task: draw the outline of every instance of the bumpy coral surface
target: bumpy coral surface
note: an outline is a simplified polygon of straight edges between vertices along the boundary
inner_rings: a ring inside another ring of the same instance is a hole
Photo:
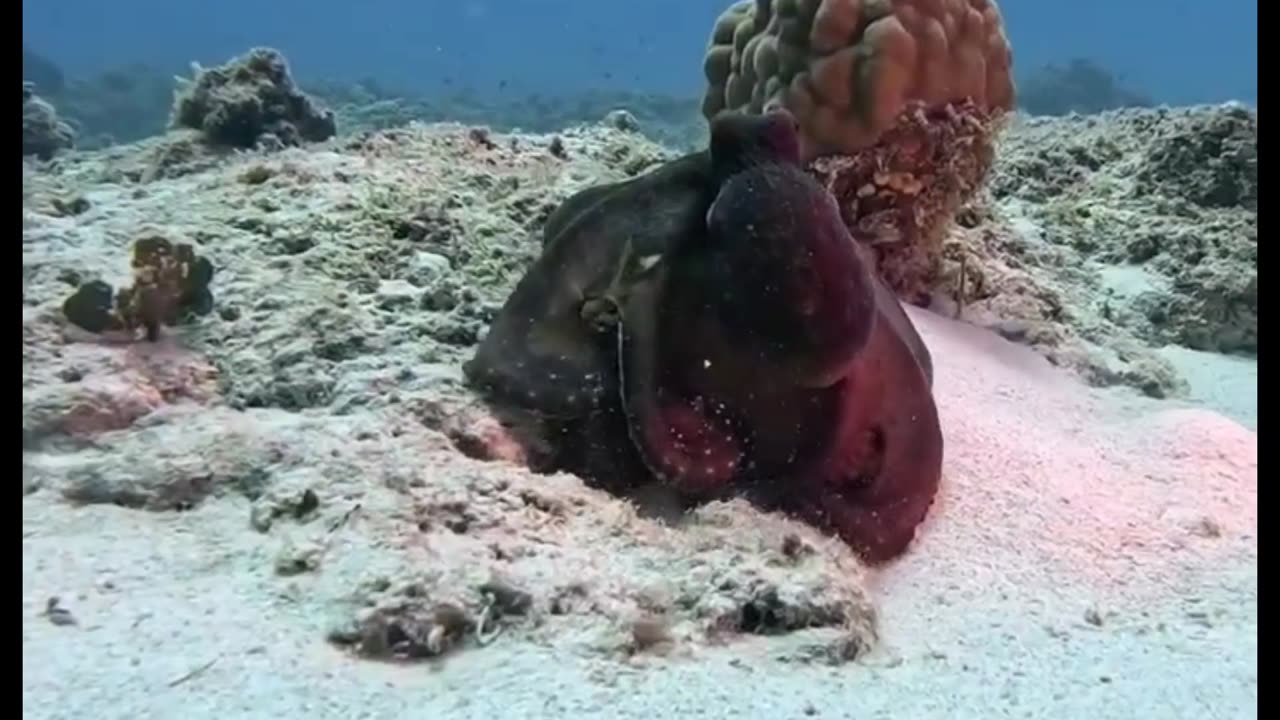
[[[772,104],[784,105],[799,118],[809,155],[837,152],[852,153],[875,143],[912,101],[932,106],[968,100],[986,109],[1012,108],[1014,91],[1010,74],[1011,52],[996,3],[987,0],[745,0],[730,7],[716,22],[705,59],[705,74],[709,83],[702,111],[709,118],[724,109],[745,109],[755,113]]]
[[[938,283],[943,236],[958,210],[984,182],[994,157],[993,141],[1014,101],[1010,49],[997,6],[989,0],[761,0],[735,3],[717,21],[706,56],[705,71],[709,83],[702,111],[709,119],[727,108],[759,112],[776,105],[789,109],[800,122],[803,154],[840,204],[846,223],[857,238],[873,249],[878,273],[901,298],[923,306]]]
[[[282,54],[271,48],[257,48],[221,67],[201,70],[175,101],[172,122],[174,126],[201,130],[209,144],[250,148],[264,141],[270,144],[296,146],[308,141],[322,141],[335,135],[336,126],[332,112],[319,106],[297,88]]]

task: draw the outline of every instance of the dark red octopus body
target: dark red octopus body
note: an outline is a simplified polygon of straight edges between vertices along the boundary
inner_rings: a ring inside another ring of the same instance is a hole
[[[932,503],[941,478],[942,436],[931,392],[931,363],[924,345],[896,299],[875,279],[866,256],[849,235],[832,198],[801,166],[789,140],[795,136],[786,114],[757,118],[731,118],[712,128],[713,172],[721,187],[708,213],[706,243],[683,249],[665,273],[655,276],[642,302],[660,304],[650,327],[628,327],[629,314],[624,311],[624,385],[651,387],[649,398],[628,397],[633,439],[652,470],[687,494],[703,499],[732,486],[756,488],[758,496],[836,532],[870,561],[884,561],[905,551]],[[625,369],[629,358],[639,374]]]

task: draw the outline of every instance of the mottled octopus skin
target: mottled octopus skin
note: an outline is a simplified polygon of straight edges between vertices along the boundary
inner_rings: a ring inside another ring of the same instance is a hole
[[[671,299],[664,291],[670,287],[670,268],[664,265],[655,269],[632,287],[617,330],[621,397],[631,440],[648,469],[658,478],[677,487],[686,496],[703,499],[723,489],[740,472],[743,453],[730,417],[709,396],[689,393],[681,383],[686,369],[698,362],[681,354],[687,348],[706,349],[709,337],[690,333],[680,321],[682,306],[663,304]]]
[[[616,400],[614,344],[583,319],[582,310],[585,300],[602,297],[612,303],[620,302],[631,276],[646,258],[659,257],[692,230],[697,232],[710,197],[709,167],[703,154],[682,157],[644,175],[623,182],[589,188],[569,198],[550,217],[544,229],[543,251],[502,306],[472,359],[462,366],[467,380],[493,402],[524,408],[546,417],[579,419]]]
[[[725,181],[707,216],[710,235],[710,283],[719,321],[737,342],[739,353],[749,353],[771,368],[776,381],[807,387],[827,387],[840,379],[868,338],[876,308],[875,279],[852,242],[832,198],[799,167],[771,162],[743,171]]]

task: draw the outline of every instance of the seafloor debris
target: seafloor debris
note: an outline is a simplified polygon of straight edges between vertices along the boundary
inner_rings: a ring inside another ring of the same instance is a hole
[[[94,280],[83,284],[62,304],[63,313],[71,323],[89,332],[126,331],[135,335],[138,328],[145,328],[147,341],[157,341],[162,325],[175,326],[193,316],[204,316],[213,309],[213,297],[209,287],[215,270],[208,260],[197,255],[191,245],[183,243],[174,244],[161,236],[147,235],[134,242],[132,262],[134,281],[132,285],[114,292],[111,286],[102,280]]]
[[[328,639],[336,644],[351,646],[362,655],[375,658],[398,660],[420,659],[440,656],[459,646],[477,630],[477,623],[467,611],[456,604],[448,602],[434,602],[427,597],[427,591],[421,585],[411,584],[385,602],[361,612],[354,620],[330,631]]]

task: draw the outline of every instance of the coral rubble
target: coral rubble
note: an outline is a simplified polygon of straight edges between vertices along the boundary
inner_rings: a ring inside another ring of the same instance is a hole
[[[191,245],[183,243],[174,244],[163,237],[148,235],[134,242],[132,260],[134,279],[133,284],[113,294],[111,286],[99,279],[85,283],[63,302],[63,313],[72,324],[93,333],[145,330],[148,341],[157,341],[162,326],[173,326],[191,316],[207,315],[212,309],[213,299],[209,286],[214,274],[213,265],[206,259],[196,255]]]

